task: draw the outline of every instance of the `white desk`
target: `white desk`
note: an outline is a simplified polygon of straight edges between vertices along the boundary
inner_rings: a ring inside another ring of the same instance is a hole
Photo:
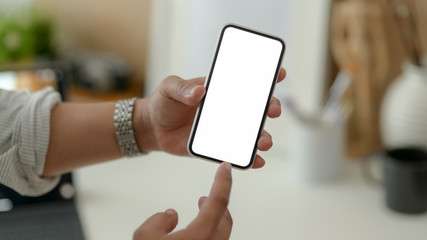
[[[240,240],[278,239],[301,240],[347,240],[376,239],[399,240],[405,239],[418,240],[427,240],[427,214],[417,215],[403,215],[389,211],[383,203],[383,194],[380,188],[369,185],[362,179],[359,169],[359,161],[348,162],[344,177],[333,184],[315,185],[299,184],[289,177],[291,169],[286,149],[286,137],[287,129],[283,127],[283,119],[268,121],[266,127],[273,135],[275,146],[269,152],[262,154],[268,162],[263,169],[245,171],[233,170],[233,184],[230,208],[234,221],[231,239]],[[82,169],[76,172],[75,176],[78,192],[78,207],[84,229],[88,240],[131,239],[134,230],[147,218],[157,212],[172,208],[179,212],[179,222],[177,229],[184,227],[195,217],[198,211],[197,203],[199,196],[208,194],[218,165],[197,159],[178,157],[156,152],[139,158],[116,161]]]

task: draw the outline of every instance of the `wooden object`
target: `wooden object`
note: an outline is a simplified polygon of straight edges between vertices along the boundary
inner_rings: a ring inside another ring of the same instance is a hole
[[[417,5],[421,5],[421,1],[416,4],[415,0],[387,0],[389,5],[390,11],[393,17],[398,30],[408,58],[408,60],[417,66],[421,66],[422,51],[421,50],[422,46],[421,45],[420,30],[423,30],[418,26],[423,25],[418,20],[418,15],[422,13],[417,10]]]
[[[129,90],[120,92],[106,92],[104,93],[91,91],[80,87],[72,86],[69,92],[69,94],[68,101],[77,102],[88,102],[111,101],[116,101],[122,99],[136,97],[141,97],[140,91],[139,88],[133,87],[129,88]]]
[[[353,104],[353,111],[348,120],[347,137],[348,135],[347,152],[350,157],[360,157],[378,150],[381,146],[379,127],[379,115],[382,97],[391,81],[398,75],[401,62],[404,57],[401,43],[394,40],[399,34],[388,24],[392,21],[388,6],[382,0],[348,0],[333,3],[331,19],[331,47],[333,56],[340,68],[346,68],[350,67],[354,69],[352,86],[349,90],[347,98]]]
[[[144,82],[146,71],[146,56],[148,49],[148,32],[151,0],[124,1],[118,0],[79,0],[67,1],[45,0],[34,0],[35,4],[40,8],[44,8],[52,12],[54,19],[54,26],[55,42],[57,50],[61,56],[67,56],[71,53],[78,51],[88,51],[110,53],[121,56],[132,67],[132,76],[131,81],[134,86],[138,88],[140,95],[143,91]]]
[[[420,45],[422,54],[424,57],[427,56],[427,28],[425,25],[427,22],[427,1],[425,0],[414,0],[416,19],[419,23],[417,26],[420,39]]]

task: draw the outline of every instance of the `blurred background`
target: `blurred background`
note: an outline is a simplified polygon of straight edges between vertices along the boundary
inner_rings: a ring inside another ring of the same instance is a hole
[[[151,94],[159,83],[167,76],[173,74],[186,78],[205,76],[209,68],[220,29],[224,24],[232,22],[273,34],[283,38],[287,44],[284,66],[288,72],[287,80],[277,88],[276,95],[285,103],[292,105],[285,111],[317,118],[324,111],[331,94],[330,88],[340,72],[350,73],[344,76],[353,80],[341,87],[339,100],[347,122],[347,151],[350,156],[359,157],[384,146],[380,127],[391,123],[381,123],[382,102],[390,84],[400,75],[405,62],[414,62],[416,66],[421,66],[427,43],[426,31],[420,22],[425,22],[426,1],[417,0],[329,0],[309,1],[274,0],[262,1],[232,0],[203,1],[189,0],[178,1],[156,0],[122,1],[114,0],[66,1],[44,0],[0,0],[0,65],[4,68],[16,65],[36,65],[41,63],[58,62],[68,67],[73,74],[70,101],[112,100],[132,96],[146,96]]]
[[[258,228],[260,224],[251,220],[250,214],[265,219],[275,216],[269,223],[274,234],[282,234],[280,221],[286,214],[289,225],[300,219],[299,227],[287,230],[314,236],[316,232],[306,231],[304,223],[309,222],[319,231],[334,231],[335,222],[323,221],[323,216],[336,212],[331,206],[351,214],[344,219],[354,222],[333,234],[348,238],[347,233],[356,233],[354,239],[360,239],[373,224],[365,222],[367,210],[373,220],[381,222],[378,236],[400,237],[392,232],[404,227],[407,232],[414,231],[425,237],[425,215],[411,219],[377,211],[377,206],[371,203],[378,191],[368,188],[351,172],[359,171],[359,165],[365,157],[387,148],[410,146],[427,148],[427,27],[427,0],[163,0],[0,0],[0,75],[18,69],[31,69],[38,66],[58,66],[68,73],[67,101],[97,101],[114,100],[135,96],[149,96],[167,75],[178,75],[185,79],[207,75],[221,28],[228,23],[234,23],[279,36],[287,43],[283,66],[287,71],[287,79],[276,87],[275,96],[281,100],[284,112],[280,119],[267,121],[266,127],[276,140],[273,149],[266,153],[271,167],[257,174],[236,172],[235,202],[231,206],[237,220],[234,236],[247,236],[247,228]],[[86,222],[88,228],[99,225],[99,229],[105,230],[104,208],[96,212],[97,206],[113,206],[108,210],[119,216],[126,211],[136,226],[129,226],[123,232],[131,233],[144,217],[154,212],[149,208],[134,214],[142,199],[150,206],[169,206],[171,197],[175,199],[184,214],[184,224],[189,222],[196,210],[185,205],[196,193],[209,188],[211,182],[203,174],[214,173],[214,166],[196,162],[170,160],[168,171],[155,161],[159,158],[173,158],[154,153],[146,157],[144,163],[135,161],[112,163],[110,170],[107,166],[79,171],[82,193],[81,210]],[[304,163],[300,171],[316,181],[338,179],[345,172],[343,162],[351,162],[350,177],[329,188],[310,188],[287,186],[288,182],[282,179],[285,169],[292,173],[294,163]],[[49,85],[49,74],[17,74],[20,87],[36,90]],[[158,189],[167,189],[171,183],[162,180],[169,177],[175,179],[177,187],[181,184],[194,185],[194,173],[199,185],[189,189],[175,188],[177,199]],[[111,180],[110,176],[118,174],[116,169],[122,169],[129,188],[122,188],[123,181]],[[121,196],[131,196],[118,200],[137,207],[130,210],[112,204]],[[176,170],[186,164],[191,173],[184,177]],[[154,186],[138,184],[141,179],[146,183],[158,179]],[[0,87],[9,88],[7,81],[0,80]],[[151,195],[160,197],[145,198],[136,193]],[[291,165],[282,166],[283,159],[288,159]],[[257,239],[263,238],[261,231],[254,233]],[[260,203],[257,209],[248,198]],[[339,224],[343,216],[333,218]],[[262,193],[253,195],[252,188]],[[243,209],[237,203],[247,203]],[[369,225],[358,229],[351,227]],[[343,204],[342,198],[351,205]]]

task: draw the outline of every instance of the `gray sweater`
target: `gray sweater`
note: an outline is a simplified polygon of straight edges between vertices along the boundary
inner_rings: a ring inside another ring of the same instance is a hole
[[[59,180],[59,177],[42,178],[40,176],[43,172],[44,165],[49,142],[50,132],[50,116],[51,110],[60,100],[59,94],[49,87],[35,93],[24,90],[15,92],[0,89],[0,182],[23,195],[32,196],[40,195],[49,191],[55,187]]]

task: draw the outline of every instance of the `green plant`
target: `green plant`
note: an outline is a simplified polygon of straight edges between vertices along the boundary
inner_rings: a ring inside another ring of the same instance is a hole
[[[33,10],[13,13],[0,13],[0,64],[7,64],[13,62],[26,60],[41,56],[51,58],[55,55],[51,40],[52,34],[52,26],[50,18],[43,15]]]

